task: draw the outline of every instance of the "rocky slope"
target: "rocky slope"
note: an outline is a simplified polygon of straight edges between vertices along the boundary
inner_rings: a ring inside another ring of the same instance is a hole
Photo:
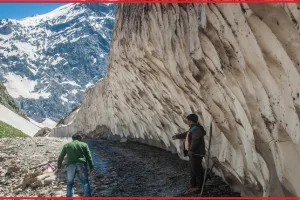
[[[60,150],[65,143],[70,140],[63,140],[52,138],[19,138],[15,139],[0,139],[0,185],[1,183],[0,192],[0,196],[65,196],[65,172],[58,176],[54,174],[53,170],[47,166],[47,162],[54,166],[56,165],[55,159],[56,160]]]
[[[86,89],[106,74],[107,64],[107,59],[114,20],[115,5],[111,4],[67,4],[43,15],[32,16],[21,20],[11,20],[13,19],[0,20],[0,80],[3,81],[10,95],[17,100],[21,108],[26,112],[27,116],[39,122],[46,118],[57,121],[76,106],[81,103],[83,94]]]
[[[20,109],[18,105],[15,101],[9,94],[7,91],[7,90],[4,85],[0,82],[0,104],[1,104],[14,112],[19,115],[27,119],[27,117],[25,113]]]
[[[299,30],[300,12],[296,4],[210,4],[203,7],[190,4],[176,5],[140,4],[138,5],[120,5],[117,12],[111,47],[108,75],[101,81],[85,93],[83,104],[73,118],[68,120],[69,125],[63,125],[53,130],[53,135],[67,135],[79,129],[90,135],[107,135],[113,138],[124,137],[158,146],[181,154],[182,142],[171,140],[172,134],[188,129],[184,122],[184,116],[192,112],[200,115],[200,121],[208,132],[210,123],[213,122],[212,157],[217,167],[216,173],[223,177],[232,187],[243,195],[272,196],[300,196],[299,177],[295,175],[300,167],[300,137],[299,133],[300,95],[300,52],[298,51],[300,42]]]
[[[20,108],[13,98],[11,97],[3,84],[0,81],[0,121],[2,125],[0,126],[1,137],[13,137],[16,135],[23,135],[34,136],[38,131],[41,127],[45,127],[45,125],[48,126],[47,124],[40,124],[31,119],[28,119],[28,118],[24,112]]]

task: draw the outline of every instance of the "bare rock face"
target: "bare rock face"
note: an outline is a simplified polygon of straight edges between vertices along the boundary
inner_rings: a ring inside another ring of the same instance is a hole
[[[158,4],[132,5],[127,4],[118,7],[112,41],[108,76],[87,91],[82,105],[70,124],[55,128],[53,135],[69,135],[79,130],[96,135],[103,135],[119,139],[124,137],[160,147],[181,154],[183,142],[171,140],[172,135],[188,128],[183,120],[186,115],[193,112],[200,116],[200,122],[209,133],[210,122],[214,123],[211,153],[217,167],[217,172],[235,189],[244,195],[269,196],[300,196],[299,178],[296,174],[300,168],[300,127],[299,123],[300,105],[300,53],[299,49],[300,41],[299,31],[300,13],[296,4],[209,4],[202,8],[198,5],[188,4],[180,5],[174,4],[162,5]],[[208,133],[206,137],[208,143]]]

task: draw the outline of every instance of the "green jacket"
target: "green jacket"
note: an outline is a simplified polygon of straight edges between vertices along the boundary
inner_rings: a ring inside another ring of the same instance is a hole
[[[75,164],[79,163],[88,164],[90,169],[94,169],[92,157],[88,146],[86,143],[78,141],[79,140],[75,140],[71,142],[64,145],[62,150],[59,156],[57,166],[59,170],[62,166],[62,163],[64,159],[65,155],[67,155],[67,166],[69,166],[71,164]]]

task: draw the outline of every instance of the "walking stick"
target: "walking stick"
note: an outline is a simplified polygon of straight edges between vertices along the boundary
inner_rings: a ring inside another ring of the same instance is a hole
[[[203,182],[201,190],[200,196],[202,196],[203,191],[206,179],[207,171],[209,163],[210,149],[211,144],[212,132],[212,123],[211,121],[210,130],[210,136],[208,150],[207,165],[205,171]]]

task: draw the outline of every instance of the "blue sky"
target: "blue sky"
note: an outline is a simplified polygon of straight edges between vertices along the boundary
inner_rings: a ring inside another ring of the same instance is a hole
[[[47,3],[49,4],[43,3],[0,3],[0,19],[8,19],[6,18],[15,19],[20,19],[33,15],[39,14],[43,14],[53,10],[58,7],[59,7],[65,4],[63,4]]]

